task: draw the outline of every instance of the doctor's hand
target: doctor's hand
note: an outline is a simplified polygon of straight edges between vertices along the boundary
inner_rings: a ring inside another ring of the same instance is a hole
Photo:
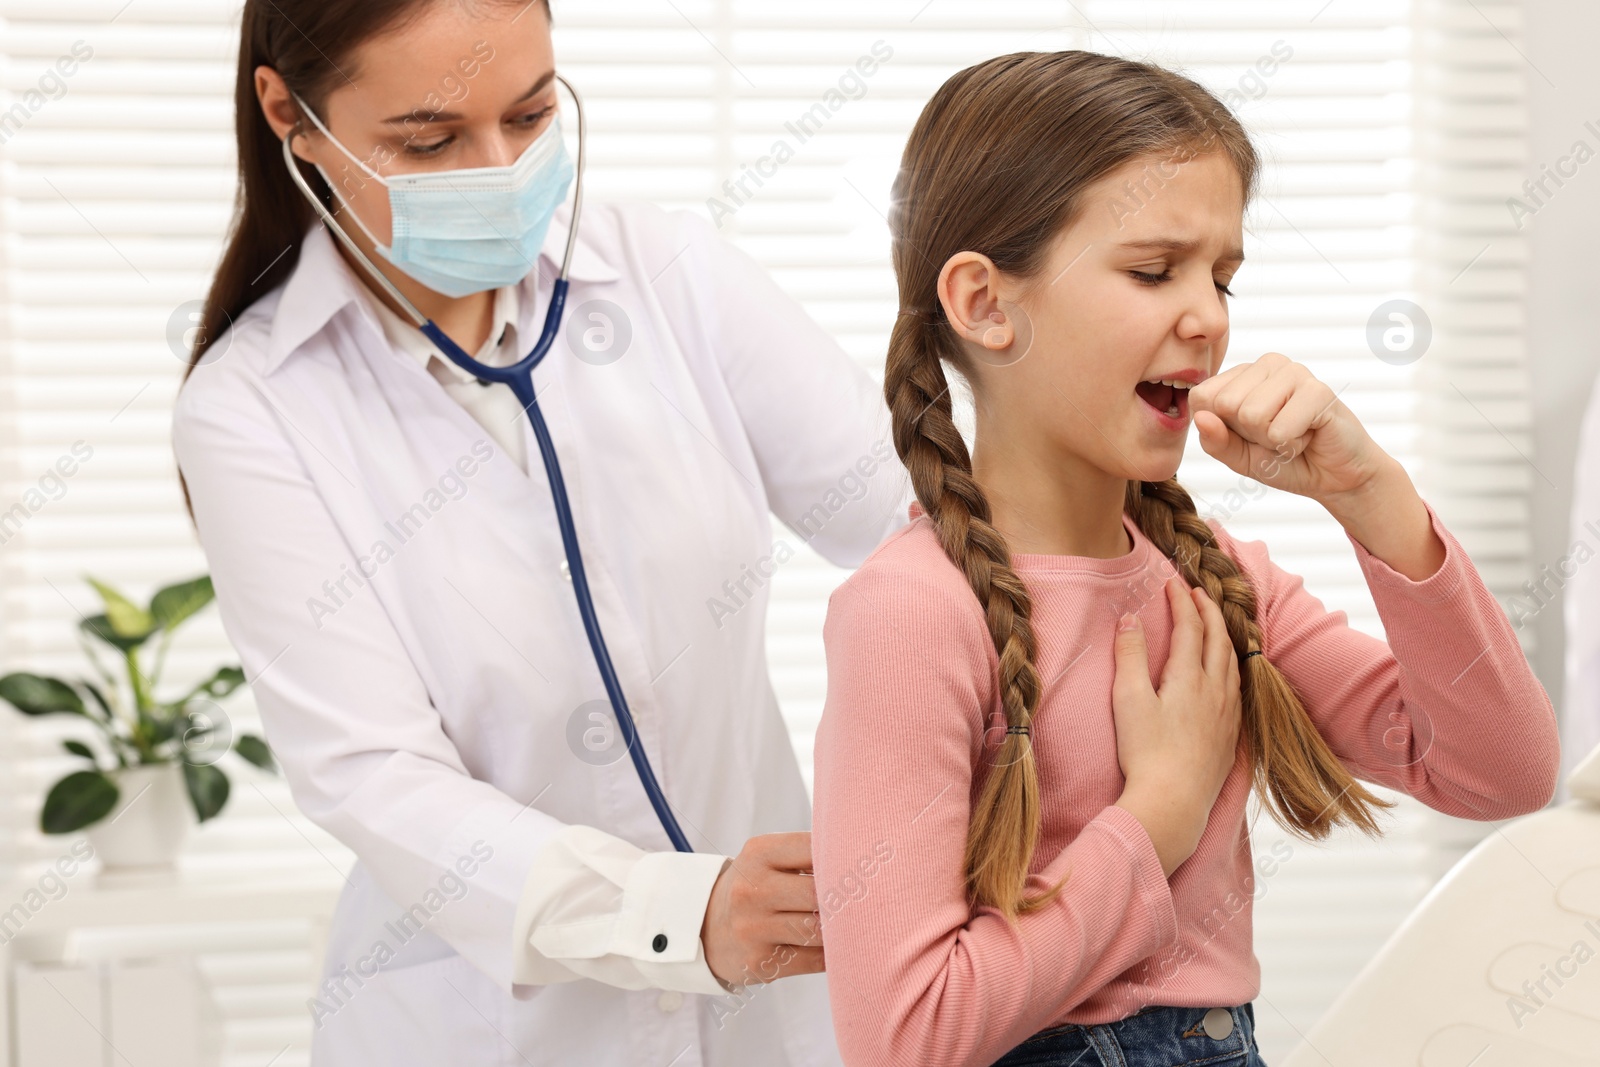
[[[759,835],[748,840],[736,858],[719,875],[709,899],[700,937],[708,966],[717,978],[733,987],[770,982],[778,978],[824,971],[824,961],[808,831]]]

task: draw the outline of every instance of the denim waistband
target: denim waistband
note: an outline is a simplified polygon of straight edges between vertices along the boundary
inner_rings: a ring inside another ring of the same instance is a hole
[[[1119,1021],[1097,1025],[1063,1024],[1040,1031],[1006,1053],[993,1067],[1199,1067],[1264,1067],[1255,1044],[1253,1005],[1248,1003],[1239,1006],[1214,1008],[1151,1005]]]

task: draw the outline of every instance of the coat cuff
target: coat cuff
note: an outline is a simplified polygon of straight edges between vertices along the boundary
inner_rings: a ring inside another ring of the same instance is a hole
[[[719,876],[731,858],[703,853],[655,852],[644,855],[629,874],[613,950],[634,958],[641,973],[657,988],[722,996],[728,990],[708,967],[700,937],[709,898]]]
[[[714,854],[647,851],[595,828],[574,824],[560,829],[536,856],[524,886],[513,925],[513,983],[541,984],[587,978],[628,989],[653,988],[721,995],[729,991],[708,968],[699,936],[712,888],[730,858]]]

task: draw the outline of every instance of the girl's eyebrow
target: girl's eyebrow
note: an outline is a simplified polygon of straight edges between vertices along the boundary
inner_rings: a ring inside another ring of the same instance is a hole
[[[1134,251],[1164,251],[1188,254],[1197,250],[1202,242],[1197,239],[1186,240],[1173,237],[1156,237],[1120,243],[1119,248]],[[1242,247],[1235,246],[1227,251],[1221,258],[1222,263],[1241,263],[1246,259]]]

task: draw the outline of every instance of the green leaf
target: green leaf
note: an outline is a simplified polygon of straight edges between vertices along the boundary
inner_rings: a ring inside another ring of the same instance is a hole
[[[54,713],[70,713],[84,715],[86,711],[81,697],[73,687],[57,679],[19,672],[0,677],[0,698],[11,704],[20,711],[29,715],[42,715]]]
[[[229,781],[224,773],[213,766],[183,763],[183,772],[190,797],[200,822],[204,822],[218,814],[226,803],[230,789]]]
[[[142,646],[155,631],[153,628],[142,636],[134,637],[125,637],[117,633],[106,614],[85,617],[80,622],[80,629],[124,652]]]
[[[213,676],[197,686],[190,696],[191,698],[202,693],[214,699],[221,699],[227,697],[245,683],[245,674],[239,666],[226,666],[217,670]]]
[[[149,612],[157,628],[170,631],[211,602],[214,597],[214,591],[211,579],[207,574],[198,578],[166,587],[158,591],[152,599]]]
[[[68,775],[53,786],[47,795],[40,817],[40,829],[47,834],[61,834],[75,832],[105,817],[117,803],[119,796],[118,786],[108,777],[96,771],[80,771]]]
[[[248,762],[264,770],[276,772],[275,760],[268,744],[260,737],[245,733],[239,737],[234,746],[236,752]]]
[[[103,714],[103,719],[108,722],[114,717],[109,704],[103,692],[93,683],[83,681],[83,686],[91,695]]]
[[[156,623],[150,612],[138,606],[112,587],[91,577],[85,579],[99,592],[106,606],[106,616],[114,633],[124,639],[142,639],[147,637],[156,629]]]
[[[93,762],[95,759],[93,752],[84,744],[80,741],[68,739],[63,741],[63,747],[72,754],[86,758]]]
[[[162,716],[149,716],[148,737],[149,744],[153,747],[172,739],[183,725],[187,723],[187,716],[162,715]]]

